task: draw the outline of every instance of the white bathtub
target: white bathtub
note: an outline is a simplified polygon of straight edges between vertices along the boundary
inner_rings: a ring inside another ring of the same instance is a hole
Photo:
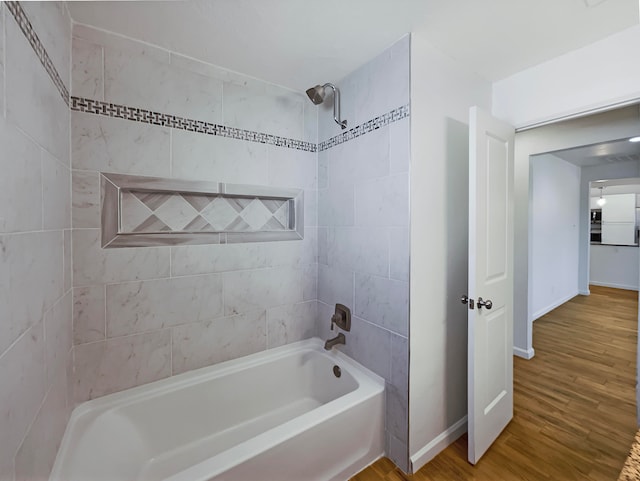
[[[86,402],[75,409],[66,430],[50,479],[54,481],[202,481],[213,480],[236,481],[311,481],[346,480],[384,454],[384,380],[341,353],[324,351],[322,341],[316,338],[259,353]],[[335,364],[341,368],[341,377],[337,378],[332,371]]]

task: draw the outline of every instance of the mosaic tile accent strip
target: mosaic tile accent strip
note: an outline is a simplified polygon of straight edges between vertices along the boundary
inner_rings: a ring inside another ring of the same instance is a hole
[[[162,178],[105,173],[101,173],[101,235],[103,248],[196,244],[215,244],[249,242],[259,242],[304,239],[304,190],[298,189]]]
[[[317,145],[313,143],[259,132],[230,127],[218,124],[181,117],[118,104],[77,97],[71,97],[71,109],[76,111],[112,117],[194,132],[225,137],[312,152],[316,151]]]
[[[285,199],[262,199],[258,197],[226,197],[220,194],[214,195],[179,193],[161,193],[144,191],[122,190],[120,200],[120,234],[133,233],[174,232],[199,233],[242,232],[289,231],[289,202]]]
[[[18,1],[6,1],[5,4],[15,19],[18,25],[48,74],[61,95],[66,104],[69,105],[70,97],[68,90],[64,84],[56,68],[35,31],[22,7]]]
[[[375,130],[407,117],[411,114],[409,104],[407,104],[359,125],[318,144],[318,151],[323,151],[371,132]]]

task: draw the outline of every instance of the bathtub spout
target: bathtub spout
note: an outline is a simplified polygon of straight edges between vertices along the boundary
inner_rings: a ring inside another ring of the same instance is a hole
[[[329,350],[334,346],[340,344],[346,344],[346,339],[344,334],[343,333],[339,333],[335,338],[327,340],[325,343],[324,348],[325,350]]]

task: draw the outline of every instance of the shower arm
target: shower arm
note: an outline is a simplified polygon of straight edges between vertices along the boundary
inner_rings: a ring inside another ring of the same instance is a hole
[[[323,85],[323,89],[324,88],[328,87],[332,89],[334,94],[333,110],[334,116],[334,121],[343,129],[347,129],[347,120],[340,120],[340,93],[338,89],[331,83],[327,83]]]

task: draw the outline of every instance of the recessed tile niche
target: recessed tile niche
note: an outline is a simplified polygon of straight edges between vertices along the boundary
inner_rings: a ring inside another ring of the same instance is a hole
[[[101,173],[101,220],[103,248],[198,244],[215,244],[303,239],[303,190],[250,185],[246,185],[140,176]]]

